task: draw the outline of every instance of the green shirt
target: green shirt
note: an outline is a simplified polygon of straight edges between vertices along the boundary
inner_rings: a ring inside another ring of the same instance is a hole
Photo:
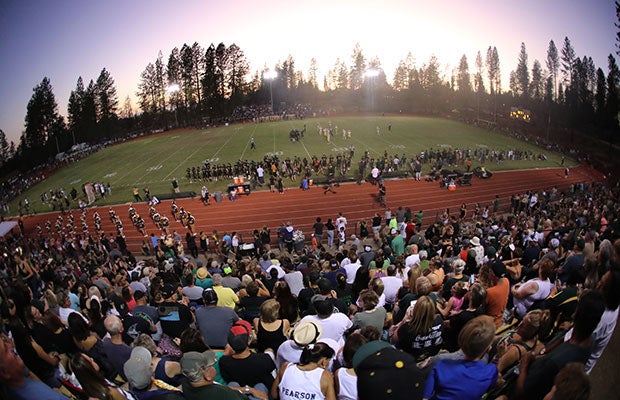
[[[248,400],[247,396],[224,385],[213,384],[197,387],[192,386],[187,382],[182,383],[183,394],[186,400],[203,400],[207,399],[212,400]]]
[[[402,236],[401,235],[397,235],[392,239],[391,243],[391,247],[393,251],[394,255],[394,257],[396,257],[404,253],[404,240]]]

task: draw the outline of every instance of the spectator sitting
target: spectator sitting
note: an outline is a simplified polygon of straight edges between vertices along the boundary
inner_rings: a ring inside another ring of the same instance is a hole
[[[109,338],[104,338],[102,342],[104,351],[111,365],[115,371],[123,371],[123,366],[130,357],[131,355],[131,349],[128,345],[124,343],[122,338],[123,326],[121,319],[114,315],[109,315],[104,322],[106,330],[109,334]]]
[[[223,286],[223,277],[219,274],[213,274],[213,290],[217,293],[218,303],[217,305],[220,306],[228,307],[234,310],[239,301],[237,294],[231,289]]]
[[[485,364],[481,359],[490,349],[494,337],[495,329],[492,318],[487,316],[479,316],[468,322],[459,334],[459,345],[465,356],[464,360],[441,360],[434,366],[427,379],[424,394],[424,399],[440,399],[444,398],[467,399],[478,399],[492,387],[497,379],[498,372],[495,364]],[[476,375],[476,379],[470,378]],[[462,382],[467,382],[466,386]]]
[[[217,372],[214,366],[217,362],[217,357],[213,351],[208,350],[201,353],[192,351],[184,354],[180,362],[183,374],[188,379],[182,384],[183,396],[188,400],[202,400],[208,398],[222,398],[234,400],[237,399],[241,400],[246,398],[240,391],[221,385],[215,383],[216,376]]]
[[[352,319],[353,323],[353,329],[363,328],[367,326],[374,326],[378,331],[382,332],[384,328],[387,313],[384,307],[378,306],[379,296],[372,289],[365,289],[360,294],[359,302],[362,310],[354,314]]]
[[[144,347],[137,346],[131,352],[131,356],[124,365],[122,370],[127,378],[129,388],[138,400],[145,400],[161,396],[165,396],[168,399],[184,399],[181,393],[177,388],[176,390],[170,389],[160,388],[161,384],[157,385],[153,375],[151,363],[152,361],[151,353]]]
[[[241,318],[251,323],[254,319],[259,317],[261,305],[270,297],[264,295],[265,290],[264,288],[263,295],[259,296],[260,286],[263,283],[258,280],[253,280],[248,283],[245,289],[247,295],[241,298],[239,305],[240,307],[239,314]]]
[[[301,321],[296,324],[289,340],[282,343],[278,349],[276,357],[276,367],[279,369],[285,362],[294,363],[298,363],[304,347],[316,343],[318,339],[322,336],[322,330],[321,325],[313,321]]]
[[[205,289],[203,292],[203,299],[205,306],[196,310],[196,321],[204,340],[210,347],[222,349],[226,346],[226,342],[227,334],[231,327],[239,318],[237,314],[229,307],[219,306],[218,293],[213,289]]]
[[[290,322],[286,319],[279,319],[279,314],[280,304],[274,299],[268,299],[260,305],[260,317],[254,319],[253,323],[257,341],[257,351],[262,352],[269,350],[275,355],[280,345],[287,340],[286,334],[290,328]]]
[[[146,348],[150,353],[152,360],[153,377],[158,380],[172,386],[177,387],[181,385],[183,378],[178,360],[168,356],[161,356],[158,352],[157,346],[151,337],[146,334],[140,334],[132,344],[134,348],[141,347]]]
[[[252,337],[252,326],[246,321],[239,321],[232,326],[228,334],[226,347],[224,356],[220,358],[219,365],[222,376],[230,385],[250,387],[250,392],[253,397],[260,397],[252,391],[261,391],[266,395],[274,380],[272,373],[275,371],[275,365],[273,360],[268,354],[252,352],[249,347]]]

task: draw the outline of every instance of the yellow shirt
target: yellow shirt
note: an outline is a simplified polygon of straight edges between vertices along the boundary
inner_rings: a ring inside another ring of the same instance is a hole
[[[221,286],[214,286],[213,288],[216,293],[218,297],[218,301],[217,306],[221,306],[230,307],[233,311],[236,305],[239,301],[239,299],[235,292],[232,289]]]

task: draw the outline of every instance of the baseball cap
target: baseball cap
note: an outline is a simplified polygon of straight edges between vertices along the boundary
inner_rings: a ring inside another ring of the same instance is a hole
[[[338,267],[338,263],[336,259],[331,259],[330,262],[330,267],[332,268],[336,268]]]
[[[555,249],[557,249],[559,247],[560,243],[560,241],[556,238],[552,238],[550,242],[550,246]]]
[[[136,290],[133,295],[134,299],[135,300],[139,300],[145,297],[145,292],[141,290]]]
[[[124,364],[123,369],[125,375],[131,388],[141,390],[146,388],[151,384],[152,368],[151,370],[152,356],[150,351],[143,347],[139,346],[132,349],[130,357]]]
[[[315,294],[311,299],[311,303],[313,303],[326,300],[328,298],[324,295],[320,294]]]
[[[168,299],[169,298],[174,294],[176,293],[177,289],[174,285],[167,283],[165,284],[164,284],[161,290],[161,293],[164,299]]]
[[[228,334],[227,342],[233,350],[237,353],[241,352],[247,348],[249,343],[251,332],[252,334],[252,328],[250,324],[244,320],[239,320],[232,326]]]
[[[229,266],[225,266],[227,267],[224,267],[222,271],[223,271],[223,273],[227,275],[232,274],[232,268]]]
[[[302,347],[316,342],[320,338],[322,331],[321,326],[317,323],[313,321],[305,321],[297,324],[294,329],[292,336],[293,341],[299,346]]]
[[[205,303],[206,304],[217,304],[218,300],[218,297],[216,292],[212,288],[208,288],[203,291],[202,296]]]
[[[215,364],[217,360],[215,353],[210,350],[202,352],[197,352],[193,351],[184,353],[180,361],[181,368],[181,372],[186,376],[191,375],[198,373],[202,369],[211,366]]]
[[[364,249],[366,252],[370,252],[372,249],[372,247],[368,245],[367,244],[364,248]]]
[[[397,232],[397,230],[393,228],[390,230],[390,234],[396,234]]]

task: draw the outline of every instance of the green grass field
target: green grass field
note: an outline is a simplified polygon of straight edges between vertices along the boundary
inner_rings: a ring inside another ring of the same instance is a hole
[[[176,176],[182,191],[192,190],[199,193],[202,183],[190,183],[186,178],[186,167],[201,166],[206,159],[216,163],[233,162],[240,159],[251,160],[261,160],[265,154],[276,154],[281,158],[297,156],[309,158],[313,155],[334,155],[346,151],[352,144],[356,149],[351,169],[356,169],[357,163],[364,151],[368,150],[370,157],[382,156],[386,149],[390,156],[406,154],[408,158],[430,148],[476,148],[529,150],[536,154],[545,153],[549,159],[545,161],[505,161],[502,165],[492,164],[486,166],[492,171],[502,170],[555,167],[560,165],[560,155],[498,133],[444,119],[416,117],[370,116],[366,117],[339,117],[242,124],[197,130],[177,131],[142,138],[106,148],[56,172],[47,179],[26,191],[11,204],[11,213],[16,213],[18,201],[27,196],[33,212],[45,212],[51,209],[40,201],[40,193],[62,187],[68,193],[74,186],[81,197],[81,185],[87,182],[111,183],[112,196],[97,200],[96,205],[118,204],[131,201],[133,184],[142,189],[148,186],[152,194],[171,193],[171,180]],[[326,127],[330,123],[339,128],[330,144],[317,133],[317,124]],[[292,129],[302,130],[305,123],[307,127],[305,138],[299,142],[290,142],[288,133]],[[211,192],[224,189],[229,182],[211,182],[206,185]],[[342,129],[350,130],[352,134],[350,140],[342,140]],[[250,137],[255,137],[256,150],[250,150]],[[430,167],[426,163],[422,173],[427,173]],[[381,134],[375,133],[378,126]],[[389,123],[393,128],[388,132]]]

